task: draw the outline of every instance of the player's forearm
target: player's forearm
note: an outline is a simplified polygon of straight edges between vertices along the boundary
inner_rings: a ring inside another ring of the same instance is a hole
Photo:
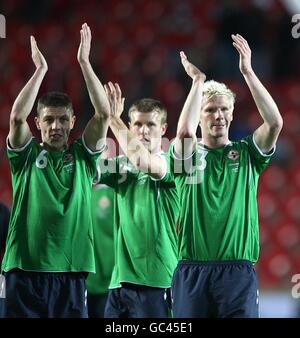
[[[184,158],[188,157],[192,154],[196,138],[196,132],[199,124],[201,107],[202,101],[202,89],[204,81],[203,79],[197,77],[193,82],[192,86],[181,113],[178,124],[175,145],[174,149],[177,157]]]
[[[268,126],[269,128],[274,129],[282,129],[282,118],[277,106],[275,102],[267,90],[255,74],[253,70],[243,75],[252,95],[259,112],[262,117],[264,121]]]
[[[24,123],[32,110],[35,101],[40,87],[47,70],[42,68],[38,68],[33,75],[21,91],[17,97],[13,105],[10,120],[18,123]]]
[[[191,89],[185,102],[178,122],[177,133],[177,137],[181,139],[184,138],[193,137],[196,133],[198,126],[200,117],[200,113],[202,100],[202,89],[204,81],[199,78],[194,78]]]
[[[109,102],[106,95],[104,88],[102,84],[94,72],[92,67],[89,62],[81,62],[80,65],[83,74],[90,98],[96,113],[99,117],[104,118],[109,118],[110,112]]]

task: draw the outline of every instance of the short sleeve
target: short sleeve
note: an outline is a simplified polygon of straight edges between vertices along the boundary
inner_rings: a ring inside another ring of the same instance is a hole
[[[244,142],[248,145],[249,154],[251,159],[251,162],[255,167],[258,173],[261,173],[266,167],[270,161],[275,152],[276,148],[274,145],[274,147],[271,151],[266,154],[263,153],[259,148],[255,141],[254,136],[255,135],[250,135],[241,141]]]

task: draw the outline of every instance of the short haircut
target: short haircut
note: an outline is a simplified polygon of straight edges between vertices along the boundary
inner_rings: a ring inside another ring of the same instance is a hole
[[[232,100],[232,103],[234,106],[236,94],[232,91],[223,83],[222,83],[212,80],[205,82],[203,88],[203,97],[208,99],[209,98],[215,95],[224,95],[228,97]]]
[[[128,113],[129,119],[132,120],[132,112],[137,111],[143,113],[149,113],[154,111],[158,112],[161,118],[161,124],[165,123],[167,119],[167,111],[163,104],[158,100],[157,100],[150,98],[144,98],[134,102],[130,107]]]
[[[39,115],[42,109],[46,107],[59,107],[66,108],[73,116],[73,110],[72,103],[70,97],[66,94],[65,93],[52,91],[53,92],[48,92],[39,98],[37,106],[37,115]]]

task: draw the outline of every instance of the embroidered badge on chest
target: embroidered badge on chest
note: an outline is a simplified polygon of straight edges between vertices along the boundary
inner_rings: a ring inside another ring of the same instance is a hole
[[[230,150],[227,156],[229,159],[234,161],[238,160],[240,155],[238,151],[234,150]]]
[[[73,155],[69,153],[65,153],[67,154],[64,154],[63,158],[62,162],[63,160],[63,166],[64,170],[68,172],[68,173],[72,173],[74,170],[74,164]]]
[[[69,163],[73,161],[73,155],[69,153],[66,153],[63,158],[63,163]]]

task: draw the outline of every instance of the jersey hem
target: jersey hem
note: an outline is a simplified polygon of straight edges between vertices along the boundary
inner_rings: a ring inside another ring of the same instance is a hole
[[[113,289],[120,288],[122,287],[121,283],[128,283],[132,284],[145,286],[149,287],[162,288],[170,288],[171,286],[171,284],[167,286],[150,285],[145,283],[140,283],[126,280],[122,280],[119,285],[115,286],[109,286],[109,289]]]
[[[33,139],[34,137],[31,136],[27,143],[26,144],[19,148],[12,148],[9,141],[9,137],[8,136],[6,140],[7,148],[8,150],[16,152],[20,152],[22,151],[29,146],[29,145]]]
[[[105,149],[106,150],[107,145],[105,144],[103,144],[103,145],[99,150],[93,151],[87,146],[84,139],[84,135],[81,136],[83,137],[81,137],[83,145],[88,152],[89,154],[93,155],[102,153]]]
[[[262,151],[257,144],[254,137],[254,133],[252,136],[252,140],[254,145],[260,154],[260,155],[264,157],[268,157],[272,156],[275,152],[276,148],[276,145],[274,145],[274,147],[267,153],[263,153]]]

